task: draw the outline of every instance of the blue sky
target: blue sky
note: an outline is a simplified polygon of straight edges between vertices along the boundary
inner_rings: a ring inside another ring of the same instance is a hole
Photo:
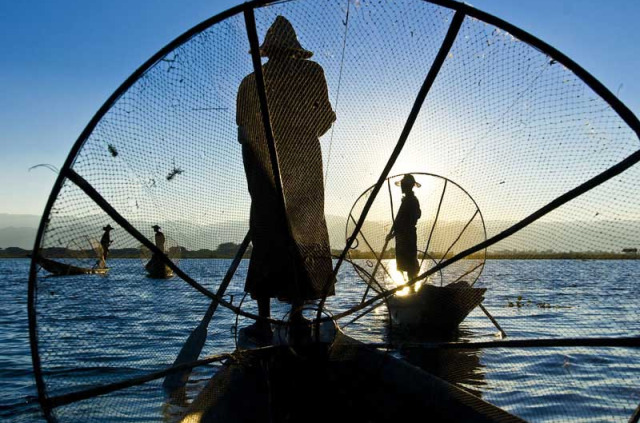
[[[0,6],[0,37],[3,41],[0,56],[0,162],[4,177],[0,189],[0,213],[41,214],[55,175],[42,167],[28,172],[28,167],[41,163],[61,166],[76,138],[100,106],[122,81],[155,52],[190,27],[240,2],[223,0],[196,1],[140,0],[132,2],[122,0],[100,1],[58,0],[54,2],[26,0],[19,2],[3,2]],[[599,79],[636,113],[640,115],[640,83],[637,78],[640,61],[640,31],[637,25],[640,3],[634,0],[513,1],[509,0],[476,0],[471,3],[476,7],[498,16],[534,34],[568,55]]]

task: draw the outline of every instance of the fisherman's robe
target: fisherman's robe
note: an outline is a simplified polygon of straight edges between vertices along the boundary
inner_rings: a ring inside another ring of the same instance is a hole
[[[109,231],[104,231],[104,232],[100,240],[100,248],[98,260],[97,265],[98,268],[106,268],[106,259],[108,258],[110,245],[111,243],[110,235]]]
[[[322,154],[318,138],[327,131],[336,118],[329,102],[326,81],[321,66],[314,62],[302,59],[277,57],[263,65],[269,112],[273,131],[286,206],[286,217],[294,243],[287,242],[286,222],[275,185],[254,75],[250,73],[241,83],[237,99],[237,123],[239,127],[239,141],[242,145],[243,159],[251,201],[250,225],[253,248],[245,288],[254,299],[270,297],[288,301],[298,298],[305,300],[321,298],[327,286],[329,296],[333,294],[332,265],[327,228],[324,213],[324,192]]]
[[[404,195],[395,220],[394,229],[396,241],[396,266],[399,271],[404,271],[410,274],[416,274],[419,270],[419,264],[417,258],[417,241],[416,224],[421,215],[420,203],[412,191]]]

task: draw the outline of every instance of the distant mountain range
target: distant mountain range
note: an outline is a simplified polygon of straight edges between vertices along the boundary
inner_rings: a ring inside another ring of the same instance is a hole
[[[491,250],[495,252],[501,251],[594,252],[620,252],[623,248],[640,248],[640,220],[581,221],[559,222],[539,221],[494,246]],[[214,250],[221,244],[227,242],[240,243],[248,230],[248,221],[229,221],[208,225],[200,225],[184,221],[160,222],[167,236],[181,246],[193,251],[204,249]],[[0,214],[0,248],[17,247],[30,250],[33,246],[40,217],[35,215]],[[80,236],[89,236],[97,240],[102,233],[101,227],[109,222],[95,216],[81,217],[56,217],[50,226],[59,234],[65,234],[60,239],[69,239]],[[465,223],[439,221],[436,232],[438,245],[431,244],[436,251],[452,243],[458,236]],[[332,249],[344,248],[346,217],[327,215],[326,219]],[[390,222],[365,222],[363,232],[374,249],[379,251],[384,243],[384,236],[390,228]],[[132,248],[136,242],[128,236],[122,236],[122,231],[116,230],[113,235],[115,241],[112,248]],[[514,222],[502,221],[487,221],[486,225],[489,238],[510,226]],[[158,223],[139,220],[130,222],[152,240],[151,225]],[[419,244],[427,238],[433,222],[421,221],[418,225]],[[472,245],[476,243],[482,227],[477,225],[466,231],[477,234],[470,239],[458,241]],[[57,245],[52,237],[48,247],[67,247],[64,245]],[[367,251],[368,247],[361,241],[357,249]]]
[[[34,244],[35,238],[40,220],[40,216],[24,214],[10,214],[0,213],[0,248],[17,247],[25,249],[32,249]]]

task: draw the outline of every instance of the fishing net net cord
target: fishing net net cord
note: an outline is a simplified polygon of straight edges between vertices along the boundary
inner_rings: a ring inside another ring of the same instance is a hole
[[[139,385],[178,373],[191,370],[194,368],[207,365],[212,363],[221,362],[231,357],[233,354],[220,354],[191,362],[169,367],[163,370],[109,384],[102,385],[92,388],[47,398],[43,404],[49,409],[66,405],[79,401],[88,399],[120,390]]]
[[[330,280],[334,280],[341,265],[347,253],[350,249],[356,234],[360,232],[373,203],[384,182],[401,152],[415,122],[428,93],[434,82],[452,46],[461,27],[465,17],[464,13],[456,12],[453,18],[444,40],[417,96],[397,143],[374,188],[363,209],[356,225],[353,230],[353,235],[349,238],[335,266],[332,274]],[[317,321],[321,319],[321,311],[324,305],[328,291],[330,287],[328,282],[325,287],[326,291],[320,303]]]
[[[244,311],[225,300],[220,296],[211,292],[185,273],[163,252],[143,235],[126,219],[121,215],[83,178],[72,169],[67,169],[64,173],[68,179],[76,185],[122,227],[146,247],[159,256],[165,264],[171,268],[179,277],[201,293],[237,314],[250,318],[267,322],[274,324],[282,324],[281,320],[267,319],[251,313]]]
[[[249,8],[259,7],[270,2],[265,0],[254,0],[229,9],[200,23],[187,31],[165,46],[143,64],[124,81],[105,102],[92,118],[74,144],[53,186],[43,212],[34,243],[33,252],[39,251],[54,203],[67,178],[66,171],[71,168],[80,150],[99,122],[121,96],[153,66],[174,49],[183,44],[199,33],[216,24]],[[29,335],[33,368],[39,400],[43,405],[46,401],[47,396],[42,371],[38,340],[36,310],[37,276],[38,268],[37,263],[33,258],[29,269],[28,302]],[[49,408],[43,407],[44,415],[47,420],[53,419]],[[215,300],[219,300],[210,292],[204,294]],[[164,262],[171,267],[173,263],[165,261],[166,257],[161,256]],[[246,316],[254,318],[258,316]]]
[[[341,318],[360,310],[370,305],[384,297],[388,297],[403,289],[416,283],[428,277],[446,267],[470,255],[497,243],[510,236],[566,203],[603,183],[633,166],[640,161],[640,149],[620,162],[573,189],[562,195],[514,225],[502,232],[487,240],[459,253],[453,257],[441,263],[420,275],[410,280],[404,285],[398,287],[387,291],[374,297],[347,311],[333,317],[337,319]]]
[[[174,48],[182,44],[199,32],[231,16],[270,3],[266,1],[256,1],[238,6],[199,24],[176,39],[161,50],[138,69],[120,86],[97,112],[75,143],[55,183],[45,208],[35,241],[34,252],[39,250],[53,204],[81,147],[101,119],[120,96],[152,66]],[[456,10],[460,24],[465,14],[496,26],[510,33],[560,62],[582,80],[613,108],[624,121],[640,136],[640,124],[632,112],[607,89],[592,76],[560,52],[527,33],[493,16],[477,10],[467,5],[448,0],[430,0],[430,3]],[[442,267],[471,253],[501,240],[521,229],[543,215],[627,169],[640,160],[640,154],[634,153],[626,159],[577,188],[562,196],[521,222],[477,247],[466,251],[444,263]],[[28,300],[29,331],[35,377],[40,400],[46,399],[46,391],[43,379],[38,348],[36,313],[36,291],[37,269],[36,261],[32,260],[30,270]],[[224,301],[202,287],[202,293],[224,305]],[[391,165],[403,147],[399,145],[395,149],[390,161]],[[383,175],[388,174],[390,167],[388,162]],[[376,194],[384,178],[382,176],[377,186]],[[341,256],[343,261],[349,245]],[[171,268],[171,261],[164,257],[168,264]],[[194,287],[198,290],[198,284],[193,281]],[[45,410],[45,414],[50,417],[50,413]],[[350,314],[358,310],[351,310]],[[419,279],[425,278],[422,274]]]
[[[446,256],[463,234],[465,229],[478,214],[482,227],[483,234],[486,241],[487,231],[483,215],[476,201],[465,189],[455,182],[442,176],[426,172],[416,172],[411,175],[421,175],[430,176],[444,180],[443,187],[434,221],[431,227],[427,241],[421,257],[419,268],[421,268],[424,261],[428,256],[436,265],[443,261]],[[441,260],[437,262],[428,255],[428,251],[433,233],[437,224],[442,204],[446,191],[449,182],[466,194],[475,207],[475,213],[458,237],[449,247],[443,255]],[[349,234],[348,225],[345,231],[345,240],[354,237],[357,242],[357,236],[360,236],[376,260],[376,266],[381,266],[386,274],[390,276],[388,270],[382,261],[385,252],[378,254],[362,232]],[[354,214],[354,210],[357,204],[364,196],[375,188],[375,184],[363,192],[354,203],[349,213],[348,219],[357,224]],[[390,187],[390,180],[404,175],[398,174],[386,178],[389,189],[389,198],[391,205],[391,212],[393,217],[393,210],[392,197]],[[473,268],[461,275],[451,283],[457,282],[480,267],[484,268],[484,258],[482,263]],[[481,273],[480,271],[470,286],[474,285]],[[362,300],[365,300],[369,289],[368,287]],[[486,248],[483,255],[486,259]],[[358,248],[352,244],[350,248]],[[374,271],[372,277],[375,277],[376,271]],[[334,258],[339,259],[339,256]],[[353,262],[350,263],[355,266]]]
[[[640,121],[626,106],[595,78],[562,53],[528,33],[500,19],[464,4],[447,0],[428,1],[432,3],[457,10],[451,23],[448,32],[420,91],[399,140],[369,198],[365,205],[351,237],[348,237],[345,247],[335,267],[332,277],[334,278],[355,237],[361,230],[369,210],[387,176],[401,151],[424,100],[454,42],[465,16],[469,16],[494,25],[508,32],[561,63],[581,79],[608,103],[633,130],[640,139]],[[443,268],[471,254],[489,246],[509,236],[565,203],[601,184],[632,166],[640,160],[638,151],[618,164],[558,198],[515,225],[483,243],[462,252],[438,266],[408,282],[407,287],[431,275],[436,268]],[[380,295],[360,305],[361,309],[380,299]],[[612,172],[607,176],[599,178],[618,166],[618,172]],[[397,288],[387,293],[391,295],[401,289]],[[326,300],[326,295],[321,304]]]
[[[349,17],[351,0],[347,0],[347,5],[345,15],[345,19],[344,23],[345,29],[344,33],[340,64],[334,108],[337,112],[339,106],[340,90],[341,85],[342,81],[344,62],[347,42],[348,31],[349,25]],[[335,125],[332,126],[328,149],[327,158],[324,181],[325,186],[326,186],[329,173],[332,146],[335,129]]]
[[[588,339],[574,340],[569,339],[563,340],[554,339],[550,340],[520,341],[503,341],[493,344],[489,343],[477,345],[474,347],[488,347],[492,345],[506,347],[520,347],[524,345],[535,346],[561,346],[565,345],[574,346],[640,346],[640,338]],[[193,362],[172,367],[159,373],[159,376],[146,376],[129,381],[125,381],[71,394],[59,400],[53,398],[49,399],[47,404],[55,406],[60,405],[97,395],[109,392],[138,384],[193,367]],[[148,247],[152,249],[156,247],[139,233],[123,218],[83,179],[72,170],[68,170],[67,176],[109,214],[116,222],[120,224],[141,242],[146,242]],[[347,314],[324,318],[321,320],[336,319],[344,317],[378,300],[389,298],[386,292],[371,299],[360,306],[350,310]],[[635,157],[636,161],[640,159],[636,154],[595,178],[596,180],[604,178],[611,173],[621,172],[627,162]],[[179,268],[174,265],[168,257],[164,257],[167,265],[173,265],[176,273],[181,272]],[[217,301],[217,296],[204,288],[204,294]],[[450,262],[456,260],[455,257],[436,267],[444,267]],[[251,314],[238,310],[238,313],[252,318]],[[587,190],[589,187],[579,186],[576,190]],[[426,275],[421,275],[414,281],[408,283],[414,283]],[[185,281],[189,282],[191,278],[184,274]],[[595,182],[591,180],[584,184],[588,186]],[[200,285],[193,281],[195,289]],[[388,292],[395,293],[399,288]],[[374,345],[378,347],[389,346],[385,345]],[[463,255],[463,257],[474,252],[473,251]],[[433,269],[429,273],[436,273]],[[573,194],[571,190],[567,195]],[[220,300],[221,305],[225,300]],[[230,305],[235,312],[235,307]],[[487,243],[493,241],[488,239]],[[561,196],[558,200],[563,200]],[[564,203],[560,202],[558,206]],[[552,202],[549,206],[553,206]]]

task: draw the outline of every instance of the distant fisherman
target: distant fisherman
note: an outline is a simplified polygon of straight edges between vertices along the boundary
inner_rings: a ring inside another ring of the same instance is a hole
[[[160,230],[160,226],[156,224],[151,227],[154,229],[155,235],[155,244],[158,249],[163,253],[165,253],[165,243],[166,241],[165,236]],[[151,271],[157,266],[163,266],[161,258],[154,252],[150,260],[145,267],[147,270]]]
[[[104,232],[102,236],[100,241],[101,251],[101,256],[98,261],[98,268],[106,268],[106,260],[108,256],[111,243],[113,242],[110,237],[110,231],[114,229],[109,223],[108,225],[102,228]]]
[[[161,229],[159,225],[155,225],[151,227],[154,229],[155,233],[155,244],[158,248],[160,251],[165,252],[165,238],[164,234],[159,230]]]
[[[410,280],[416,277],[419,271],[419,264],[417,258],[417,237],[416,228],[417,222],[421,215],[420,204],[413,191],[414,186],[419,188],[420,184],[416,182],[412,174],[406,174],[399,184],[404,195],[398,213],[391,231],[387,237],[387,241],[396,238],[396,264],[398,271],[406,272]]]

